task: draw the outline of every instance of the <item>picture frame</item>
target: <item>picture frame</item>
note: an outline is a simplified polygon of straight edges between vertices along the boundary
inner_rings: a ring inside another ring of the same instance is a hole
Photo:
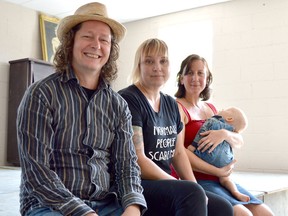
[[[51,63],[53,62],[54,55],[57,47],[60,43],[56,35],[56,29],[60,19],[43,14],[40,14],[40,32],[41,40],[42,52],[43,60],[47,61]]]

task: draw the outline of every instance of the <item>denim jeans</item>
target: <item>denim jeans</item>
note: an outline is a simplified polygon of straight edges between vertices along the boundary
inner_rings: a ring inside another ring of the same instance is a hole
[[[227,165],[233,161],[234,159],[233,151],[230,145],[227,141],[224,140],[222,143],[220,143],[210,154],[207,149],[205,152],[201,152],[201,151],[196,149],[194,152],[195,154],[203,160],[212,165],[218,167],[223,167]]]
[[[99,216],[121,216],[122,212],[123,214],[123,209],[120,205],[117,199],[116,198],[111,200],[112,199],[101,201],[86,201],[87,205],[88,205],[95,211],[96,211]],[[37,208],[30,211],[25,215],[27,216],[62,216],[62,214],[58,211],[53,210],[47,207],[40,207],[42,208]]]

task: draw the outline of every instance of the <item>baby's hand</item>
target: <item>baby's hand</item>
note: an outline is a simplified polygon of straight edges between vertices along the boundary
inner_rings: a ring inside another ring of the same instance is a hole
[[[192,145],[190,145],[186,148],[192,152],[194,152],[196,148]]]

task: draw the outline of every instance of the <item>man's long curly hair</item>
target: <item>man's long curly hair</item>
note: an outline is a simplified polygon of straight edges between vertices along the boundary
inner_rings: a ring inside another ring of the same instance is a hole
[[[69,65],[71,65],[72,61],[73,49],[74,41],[76,32],[81,28],[81,23],[74,27],[65,35],[64,35],[63,39],[57,49],[55,55],[53,62],[56,70],[56,72],[64,73],[68,71]],[[119,51],[120,49],[118,44],[115,40],[112,30],[111,29],[112,35],[112,37],[110,54],[109,58],[106,64],[102,67],[100,76],[110,83],[112,81],[116,79],[118,70],[116,62],[119,56]]]

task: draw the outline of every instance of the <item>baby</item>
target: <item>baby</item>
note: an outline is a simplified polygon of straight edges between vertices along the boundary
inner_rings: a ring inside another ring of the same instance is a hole
[[[244,131],[247,127],[248,123],[246,116],[243,111],[235,107],[231,107],[226,109],[219,112],[215,115],[205,121],[205,122],[197,133],[193,142],[188,148],[188,149],[194,153],[203,160],[217,167],[222,167],[227,165],[233,161],[234,159],[233,151],[231,147],[228,142],[224,140],[223,142],[218,145],[212,152],[208,152],[211,147],[205,151],[197,150],[199,139],[203,138],[200,133],[211,130],[217,130],[224,129],[235,132],[240,133]],[[230,177],[220,177],[219,180],[222,185],[228,190],[229,190],[234,197],[241,201],[246,202],[250,200],[250,197],[246,195],[239,192],[236,186]]]

